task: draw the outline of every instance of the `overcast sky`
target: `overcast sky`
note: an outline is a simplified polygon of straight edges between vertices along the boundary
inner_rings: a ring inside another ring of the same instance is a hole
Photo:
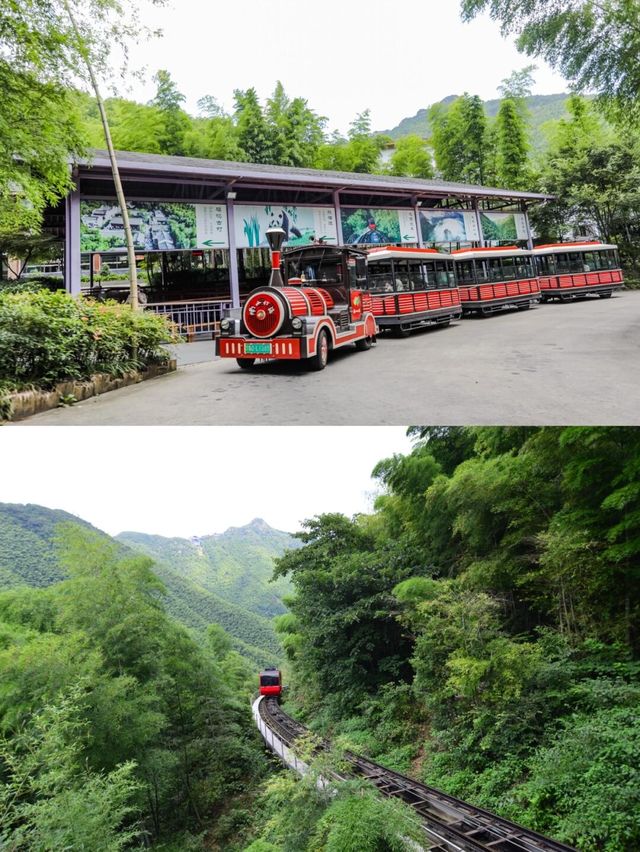
[[[322,512],[339,511],[347,515],[370,510],[376,484],[369,476],[378,460],[412,448],[404,427],[82,427],[21,429],[10,427],[2,429],[0,444],[0,502],[38,504],[74,513],[112,535],[125,530],[184,537],[222,532],[230,526],[240,526],[259,516],[275,528],[295,532],[303,519]]]
[[[465,90],[487,99],[498,97],[497,86],[511,71],[528,65],[532,60],[516,51],[513,38],[502,39],[498,26],[485,15],[466,25],[460,21],[459,0],[406,0],[401,4],[384,0],[305,2],[298,0],[246,0],[231,3],[209,2],[202,0],[169,0],[167,7],[143,11],[145,23],[163,30],[163,38],[146,42],[134,50],[133,61],[148,68],[147,83],[134,83],[131,94],[138,100],[150,100],[155,88],[150,76],[159,68],[167,68],[187,98],[186,108],[195,114],[197,99],[210,93],[230,112],[233,108],[233,89],[255,87],[262,98],[269,96],[279,79],[290,96],[304,96],[315,111],[329,118],[329,128],[345,131],[356,113],[370,107],[374,130],[390,129],[405,117],[450,94],[462,94]],[[539,61],[534,93],[545,94],[567,91],[567,83]]]

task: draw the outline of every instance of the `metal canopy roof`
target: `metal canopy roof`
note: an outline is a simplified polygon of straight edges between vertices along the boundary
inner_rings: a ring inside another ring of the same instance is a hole
[[[310,169],[164,155],[117,151],[116,157],[124,178],[137,175],[161,179],[176,178],[208,180],[224,184],[228,187],[256,184],[332,189],[344,192],[373,191],[413,195],[417,198],[458,197],[484,199],[495,198],[534,202],[547,200],[553,197],[544,194],[435,180]],[[107,150],[91,148],[89,157],[78,164],[80,176],[89,177],[92,171],[111,170]]]

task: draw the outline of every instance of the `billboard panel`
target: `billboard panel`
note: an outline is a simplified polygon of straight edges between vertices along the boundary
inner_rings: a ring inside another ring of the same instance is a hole
[[[480,238],[475,212],[458,210],[421,210],[419,216],[423,243],[449,243],[478,242]]]
[[[344,240],[345,244],[364,245],[387,244],[418,243],[418,237],[414,209],[404,210],[377,208],[341,208],[341,220]]]
[[[268,246],[265,234],[269,227],[281,227],[285,232],[285,245],[292,246],[309,244],[318,239],[328,244],[337,244],[337,231],[335,211],[334,207],[307,207],[268,205],[250,205],[238,204],[234,206],[236,244],[238,248],[263,248]]]
[[[194,204],[152,201],[148,202],[136,201],[127,204],[136,251],[165,251],[200,248],[229,248],[226,205]],[[110,200],[100,201],[80,200],[80,236],[81,252],[126,252],[125,235],[119,206]]]
[[[527,240],[528,238],[526,219],[525,213],[505,213],[485,211],[480,212],[484,240],[501,242],[512,241]]]

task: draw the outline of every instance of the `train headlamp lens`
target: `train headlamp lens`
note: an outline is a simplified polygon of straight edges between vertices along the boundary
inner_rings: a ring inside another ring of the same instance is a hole
[[[221,320],[220,326],[221,330],[226,331],[230,330],[229,329],[231,324],[229,319],[228,318]]]
[[[294,330],[299,331],[302,329],[302,320],[298,317],[294,317],[292,321],[292,327]]]

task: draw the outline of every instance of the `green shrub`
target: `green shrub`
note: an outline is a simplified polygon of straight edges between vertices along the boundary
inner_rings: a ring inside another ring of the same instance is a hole
[[[50,387],[59,381],[70,379],[83,380],[98,372],[117,375],[164,361],[169,356],[162,344],[177,339],[166,318],[150,313],[132,312],[129,306],[111,302],[102,303],[82,298],[76,299],[64,292],[9,292],[2,290],[0,294],[0,388]]]

